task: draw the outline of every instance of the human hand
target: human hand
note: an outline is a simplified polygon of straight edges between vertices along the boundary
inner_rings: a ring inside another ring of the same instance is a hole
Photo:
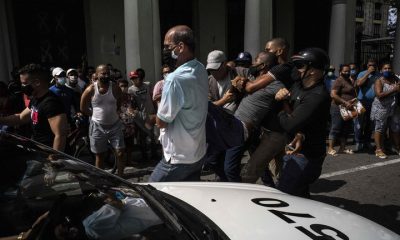
[[[368,73],[371,73],[376,71],[376,67],[373,65],[368,66],[368,70],[367,68]]]
[[[239,76],[235,77],[232,81],[231,79],[232,86],[236,88],[237,90],[238,88],[238,91],[242,92],[244,88],[246,83],[247,83],[248,79],[247,79],[244,77]]]
[[[227,90],[229,91],[226,91],[222,98],[223,98],[224,102],[227,103],[231,102],[233,101],[235,97],[233,93],[232,94],[231,90]]]
[[[280,101],[284,100],[290,96],[290,92],[285,88],[283,88],[281,89],[277,92],[275,96],[275,100]]]
[[[345,105],[346,109],[350,109],[349,110],[353,107],[353,103],[355,103],[351,100],[349,101],[345,101],[344,103],[344,107]]]

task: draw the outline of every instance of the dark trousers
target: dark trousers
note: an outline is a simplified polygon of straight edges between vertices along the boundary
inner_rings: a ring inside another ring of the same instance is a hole
[[[276,186],[280,191],[297,196],[301,197],[310,198],[309,188],[309,184],[315,182],[319,177],[321,173],[322,168],[322,164],[324,157],[313,159],[309,159],[302,155],[285,155],[283,158],[283,165],[280,177],[278,182]]]
[[[257,148],[253,153],[250,158],[246,165],[244,173],[242,177],[242,181],[249,183],[255,183],[260,177],[267,178],[271,178],[264,175],[269,175],[265,171],[271,161],[274,157],[277,164],[275,164],[279,166],[281,161],[279,157],[284,151],[285,146],[287,141],[287,137],[285,133],[275,132],[271,131],[263,130],[259,146]]]
[[[370,118],[371,108],[372,104],[371,102],[361,101],[361,102],[366,110],[363,115],[357,117],[354,121],[354,126],[355,140],[356,144],[369,144],[371,140],[371,136],[373,129],[373,123]]]
[[[241,162],[242,157],[245,150],[245,146],[237,146],[228,149],[224,151],[215,152],[207,152],[207,155],[205,163],[206,166],[211,168],[216,174],[219,177],[220,181],[237,182],[241,182],[240,172]]]

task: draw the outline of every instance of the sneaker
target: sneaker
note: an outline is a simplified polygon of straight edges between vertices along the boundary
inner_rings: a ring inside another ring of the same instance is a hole
[[[376,150],[375,153],[376,156],[381,159],[386,159],[387,157],[387,155],[381,150]]]

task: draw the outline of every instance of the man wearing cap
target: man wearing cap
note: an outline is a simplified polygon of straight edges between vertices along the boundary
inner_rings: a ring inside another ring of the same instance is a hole
[[[242,67],[238,67],[232,68],[227,66],[227,60],[225,55],[223,51],[217,50],[213,50],[208,55],[206,68],[210,73],[208,78],[209,84],[209,98],[215,105],[219,106],[223,106],[226,111],[232,114],[235,112],[238,105],[243,95],[234,89],[233,90],[231,81],[238,76],[248,79],[253,79],[253,76],[250,75],[248,69]]]
[[[338,77],[335,74],[335,67],[332,65],[330,65],[327,71],[327,73],[324,78],[324,83],[327,90],[330,94],[333,84]]]
[[[71,89],[80,94],[82,94],[83,90],[85,87],[86,83],[78,77],[78,71],[75,69],[71,68],[67,70],[67,79],[66,86]]]
[[[53,69],[52,74],[53,78],[55,81],[55,85],[52,86],[48,89],[52,92],[63,102],[68,121],[71,127],[74,127],[73,117],[71,113],[72,111],[75,115],[75,113],[79,112],[80,107],[79,106],[79,99],[75,94],[73,90],[65,86],[66,82],[66,75],[65,71],[61,68],[57,67]]]
[[[0,124],[3,124],[12,126],[25,124],[31,122],[32,130],[32,139],[59,151],[64,151],[67,133],[67,120],[63,104],[49,89],[49,72],[37,64],[30,64],[23,67],[20,71],[21,91],[32,99],[31,100],[28,107],[20,113],[1,118],[0,119]]]
[[[110,73],[109,68],[103,64],[96,67],[96,75],[98,76],[98,80],[87,87],[83,93],[80,104],[81,110],[84,114],[91,117],[89,131],[91,151],[96,154],[96,167],[103,168],[105,154],[107,153],[107,144],[110,143],[117,153],[117,173],[119,176],[123,176],[125,164],[124,153],[125,145],[123,131],[123,124],[119,117],[118,111],[120,110],[122,93],[118,85],[113,83],[110,78]]]
[[[140,121],[139,126],[146,126],[145,125],[146,122],[149,122],[150,116],[155,114],[155,110],[151,95],[152,91],[149,83],[144,83],[145,71],[141,68],[135,69],[137,70],[129,72],[129,77],[133,84],[128,90],[128,94],[131,94],[134,98],[137,104],[139,113],[136,119]],[[141,147],[142,155],[146,160],[147,156],[147,143],[146,138],[150,136],[152,155],[154,156],[156,155],[155,148],[155,143],[154,134],[148,135],[149,131],[145,131],[140,127],[139,128],[137,134],[137,139]]]
[[[163,158],[157,165],[154,170],[149,179],[150,182],[169,181],[200,181],[200,175],[206,152],[206,146],[205,125],[207,114],[208,102],[207,95],[208,89],[206,68],[195,58],[194,53],[195,47],[193,31],[187,26],[180,25],[169,29],[165,36],[164,41],[163,55],[166,62],[174,63],[175,71],[169,74],[165,80],[162,95],[157,114],[156,123],[159,128],[165,129],[160,136],[160,141],[163,147]]]
[[[231,82],[238,74],[236,68],[228,68],[224,52],[219,50],[213,50],[208,55],[206,68],[210,74],[208,78],[209,84],[209,98],[214,105],[222,107],[227,112],[233,115],[239,105],[242,95],[233,89]],[[211,146],[208,147],[205,166],[214,170],[220,179],[222,181],[239,182],[241,181],[240,174],[240,161],[241,157],[237,147],[230,148],[222,151]],[[217,111],[209,111],[210,116],[219,112]],[[212,135],[216,133],[208,132],[208,135]],[[219,116],[213,116],[214,119]]]
[[[236,67],[237,66],[239,66],[245,68],[249,68],[251,66],[252,62],[252,57],[250,53],[248,52],[240,52],[235,60]]]

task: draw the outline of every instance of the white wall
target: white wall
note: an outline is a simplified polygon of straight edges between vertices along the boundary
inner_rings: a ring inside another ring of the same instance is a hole
[[[104,0],[89,0],[84,1],[85,13],[86,36],[89,65],[94,66],[104,63],[111,63],[116,68],[120,69],[123,73],[126,69],[125,60],[125,41],[124,18],[124,0],[118,0],[110,1]]]

